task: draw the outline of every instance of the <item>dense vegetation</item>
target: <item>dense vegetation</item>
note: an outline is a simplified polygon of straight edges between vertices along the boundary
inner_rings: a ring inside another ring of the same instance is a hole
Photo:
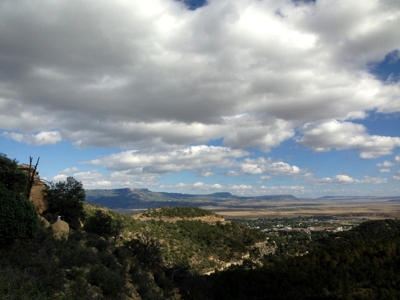
[[[179,295],[190,300],[194,294],[202,296],[204,287],[208,285],[205,277],[200,276],[201,272],[221,267],[221,263],[233,258],[238,259],[247,251],[246,247],[254,242],[266,238],[257,231],[235,223],[213,225],[197,221],[180,221],[173,223],[152,220],[145,222],[92,205],[84,205],[85,218],[83,228],[71,232],[67,240],[56,241],[49,230],[40,228],[32,240],[9,246],[0,251],[0,299],[124,299],[138,295],[143,299],[176,299]]]
[[[399,299],[400,273],[400,220],[395,220],[368,221],[353,230],[333,235],[315,241],[318,245],[317,249],[304,256],[287,258],[254,270],[247,270],[243,267],[211,275],[209,279],[214,289],[213,298],[218,299],[320,299]]]
[[[312,240],[307,232],[284,231],[270,235],[236,222],[225,222],[209,212],[196,208],[182,208],[172,207],[150,210],[144,213],[147,218],[142,219],[120,214],[98,206],[85,204],[81,199],[85,192],[81,184],[72,178],[51,187],[53,204],[47,215],[52,223],[56,215],[60,214],[74,225],[67,239],[56,240],[49,228],[37,227],[36,211],[32,216],[32,204],[24,197],[26,190],[26,176],[16,169],[16,162],[0,155],[0,196],[1,201],[0,236],[2,243],[0,250],[0,299],[10,300],[25,299],[246,299],[400,299],[400,220],[368,221],[349,231],[332,233],[322,232],[312,234]],[[203,216],[214,216],[215,222],[209,223],[194,219]],[[18,216],[18,222],[13,221],[9,216]],[[167,222],[163,217],[171,218]]]
[[[143,213],[144,216],[149,217],[155,218],[158,217],[181,218],[191,218],[208,216],[213,215],[213,213],[196,207],[163,207],[155,209],[150,209]]]
[[[4,155],[0,155],[0,246],[14,242],[17,239],[28,239],[33,237],[36,231],[38,224],[38,219],[36,211],[32,203],[26,198],[28,186],[28,176],[17,168],[17,162],[8,158]]]
[[[46,212],[46,217],[53,221],[57,220],[57,216],[61,216],[72,228],[77,229],[81,226],[80,222],[84,220],[85,216],[83,209],[83,202],[86,196],[85,191],[81,182],[77,181],[72,177],[67,177],[66,181],[61,181],[57,183],[51,183],[48,192],[48,200],[49,206]]]

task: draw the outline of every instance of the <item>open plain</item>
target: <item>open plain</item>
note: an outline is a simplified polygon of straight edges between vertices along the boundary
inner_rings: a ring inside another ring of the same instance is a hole
[[[247,203],[240,206],[204,206],[203,208],[214,212],[228,219],[245,219],[268,218],[288,218],[302,216],[307,216],[330,215],[341,217],[352,217],[373,219],[396,218],[400,218],[400,197],[394,197],[392,198],[344,198],[322,199],[303,200],[293,201],[271,201],[260,203]]]

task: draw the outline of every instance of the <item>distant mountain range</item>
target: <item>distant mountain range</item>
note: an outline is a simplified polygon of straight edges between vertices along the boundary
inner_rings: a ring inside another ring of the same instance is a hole
[[[345,200],[375,200],[377,199],[382,200],[395,201],[399,201],[400,199],[400,197],[398,196],[325,196],[317,198],[317,200],[332,200],[336,201]]]
[[[205,194],[189,194],[158,192],[153,192],[145,188],[138,189],[130,188],[124,188],[120,189],[104,189],[86,190],[86,202],[115,209],[146,209],[164,206],[237,206],[242,206],[247,202],[253,204],[258,202],[271,201],[294,201],[300,200],[292,195],[270,195],[250,197],[245,197],[233,195],[227,192],[221,192],[204,195]]]

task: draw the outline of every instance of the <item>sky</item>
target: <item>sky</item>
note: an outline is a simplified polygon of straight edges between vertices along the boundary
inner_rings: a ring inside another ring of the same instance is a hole
[[[54,182],[63,181],[69,175],[83,183],[85,189],[142,188],[158,191],[203,194],[223,192],[246,196],[259,195],[292,194],[297,197],[344,196],[399,196],[400,190],[400,1],[396,0],[212,0],[204,1],[148,0],[89,0],[53,1],[0,0],[0,152],[22,163],[29,163],[29,157],[40,158],[38,169],[42,179]]]

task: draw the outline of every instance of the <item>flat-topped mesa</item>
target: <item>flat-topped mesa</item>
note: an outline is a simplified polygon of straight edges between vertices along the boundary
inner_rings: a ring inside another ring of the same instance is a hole
[[[48,207],[47,194],[48,186],[42,181],[41,180],[38,172],[36,172],[35,171],[33,184],[30,193],[29,199],[34,205],[39,215],[40,215],[45,211],[46,211]],[[22,171],[27,174],[29,174],[30,169],[30,167],[32,172],[33,168],[26,164],[22,164],[17,167]]]

